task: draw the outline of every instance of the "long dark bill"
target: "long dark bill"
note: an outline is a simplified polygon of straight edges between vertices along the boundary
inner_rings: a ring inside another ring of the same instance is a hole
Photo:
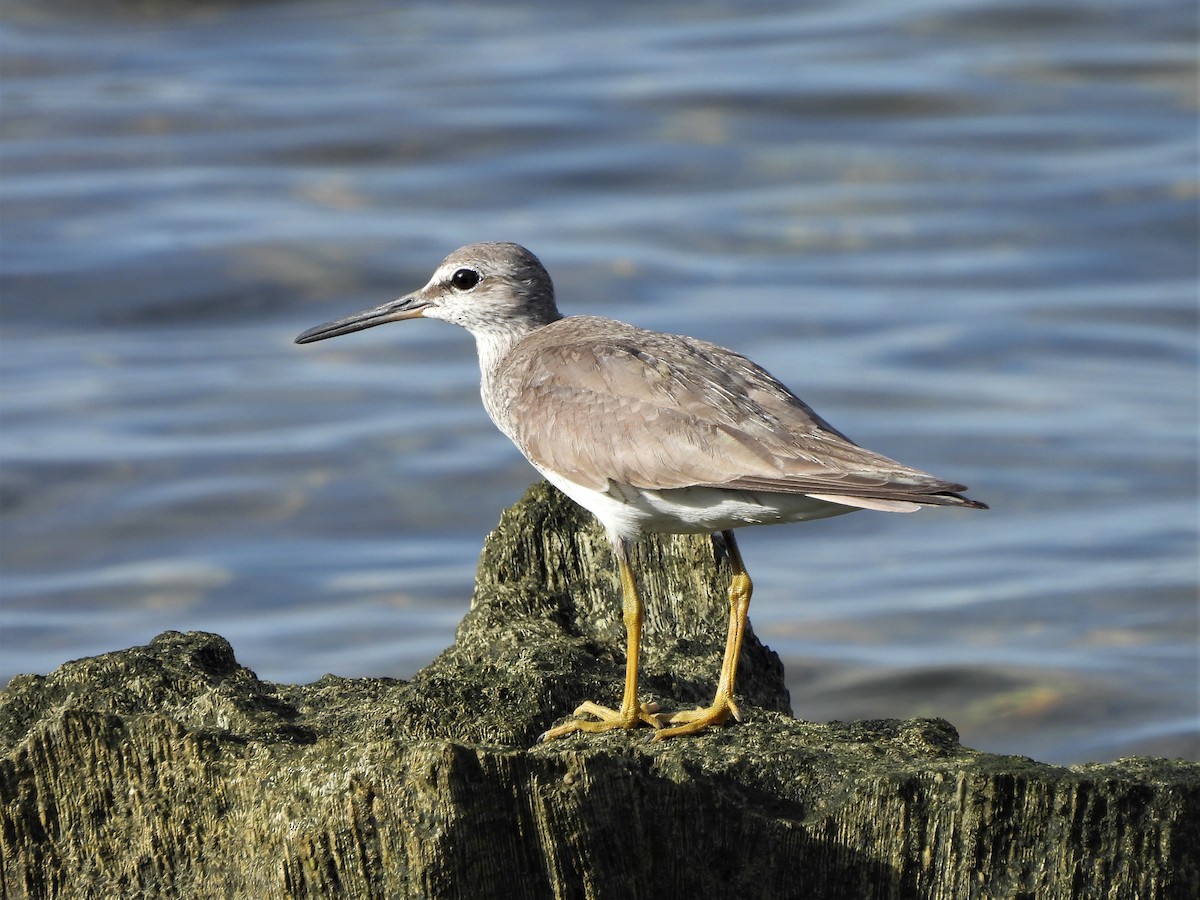
[[[419,293],[414,293],[369,310],[359,312],[344,318],[313,327],[300,334],[294,341],[299,344],[305,344],[362,330],[389,322],[419,317],[423,315],[423,310],[430,305]]]

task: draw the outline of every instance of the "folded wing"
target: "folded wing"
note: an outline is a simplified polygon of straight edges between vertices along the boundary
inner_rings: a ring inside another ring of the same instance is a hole
[[[603,491],[611,481],[655,490],[699,486],[742,491],[793,493],[856,506],[902,512],[928,505],[982,505],[958,495],[964,488],[855,445],[758,365],[743,356],[710,343],[587,317],[572,317],[542,328],[525,339],[505,360],[499,381],[511,387],[499,400],[498,422],[532,462],[586,487]],[[604,323],[607,339],[596,341],[595,323]]]

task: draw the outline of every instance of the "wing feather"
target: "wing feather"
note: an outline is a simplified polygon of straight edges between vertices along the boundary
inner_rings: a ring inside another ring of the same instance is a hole
[[[655,490],[699,486],[751,491],[813,494],[836,502],[893,509],[911,508],[913,503],[975,505],[956,493],[966,489],[858,446],[822,419],[775,378],[747,358],[719,346],[682,336],[664,334],[592,317],[570,317],[544,327],[526,337],[504,359],[496,374],[496,420],[535,466],[555,472],[579,484],[601,491],[612,481]]]

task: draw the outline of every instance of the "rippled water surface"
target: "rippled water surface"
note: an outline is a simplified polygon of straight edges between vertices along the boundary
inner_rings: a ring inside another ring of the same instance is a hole
[[[743,534],[741,545],[755,580],[754,627],[785,658],[796,714],[809,719],[942,715],[974,746],[1069,763],[1138,753],[1197,756],[1196,103],[1194,9],[1188,2],[918,2],[517,4],[435,3],[88,4],[11,0],[3,27],[0,389],[3,543],[0,676],[48,671],[67,659],[143,643],[163,629],[219,631],[263,678],[293,682],[335,674],[409,676],[448,644],[467,605],[481,538],[535,476],[480,408],[473,341],[444,323],[410,322],[303,348],[291,344],[298,331],[421,286],[445,252],[475,239],[515,239],[536,251],[554,274],[562,307],[714,339],[756,358],[860,443],[966,484],[993,510],[869,514]]]

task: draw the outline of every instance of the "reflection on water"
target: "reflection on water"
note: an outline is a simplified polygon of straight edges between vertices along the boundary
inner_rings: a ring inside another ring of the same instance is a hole
[[[445,252],[474,239],[511,239],[530,245],[552,270],[564,311],[598,313],[719,341],[759,360],[854,438],[901,460],[967,483],[992,512],[867,515],[744,533],[743,548],[756,580],[754,627],[786,659],[796,714],[813,719],[921,715],[950,717],[969,744],[1066,762],[1138,753],[1197,756],[1194,17],[1179,3],[1044,4],[1035,9],[983,2],[703,5],[337,4],[99,6],[13,2],[3,31],[3,323],[0,368],[3,677],[138,643],[167,628],[220,631],[263,678],[304,682],[327,672],[408,676],[449,642],[466,605],[481,537],[534,475],[482,413],[471,340],[435,322],[404,323],[310,349],[290,344],[300,329],[418,287]]]

